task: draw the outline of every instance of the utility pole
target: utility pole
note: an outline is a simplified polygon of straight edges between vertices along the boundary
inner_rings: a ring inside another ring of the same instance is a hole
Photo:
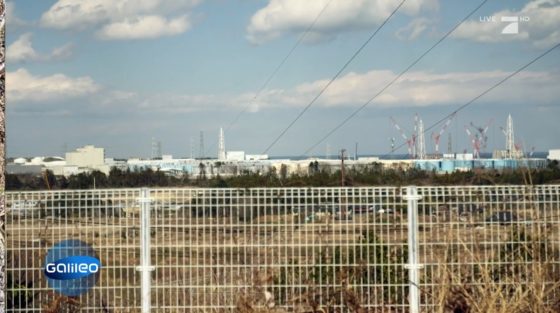
[[[341,152],[341,186],[344,187],[345,185],[345,176],[344,161],[346,149],[342,149]]]

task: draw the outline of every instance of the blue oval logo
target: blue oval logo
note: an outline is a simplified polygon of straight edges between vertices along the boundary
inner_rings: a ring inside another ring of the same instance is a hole
[[[64,240],[53,246],[48,252],[45,258],[44,271],[49,287],[67,296],[77,296],[88,291],[96,284],[101,268],[101,263],[94,249],[86,243],[79,240]]]

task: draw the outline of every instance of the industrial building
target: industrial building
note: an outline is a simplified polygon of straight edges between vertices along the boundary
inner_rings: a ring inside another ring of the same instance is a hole
[[[61,176],[67,176],[98,170],[108,175],[111,168],[111,165],[105,163],[105,152],[104,148],[98,148],[91,145],[87,145],[70,152],[66,153],[65,158],[56,156],[52,157],[34,157],[29,159],[23,158],[17,158],[12,162],[7,164],[7,170],[8,174],[36,174],[45,170],[51,171],[54,175]]]
[[[220,176],[227,177],[248,173],[256,173],[265,174],[271,172],[281,175],[307,175],[313,171],[310,163],[316,164],[319,169],[333,172],[341,169],[341,159],[319,158],[310,158],[301,160],[281,159],[271,159],[265,154],[248,154],[240,150],[226,151],[224,131],[220,128],[218,143],[218,155],[211,159],[202,157],[195,159],[191,150],[191,158],[174,159],[172,155],[162,154],[160,142],[152,138],[152,157],[148,159],[133,158],[119,161],[105,157],[105,150],[90,144],[65,154],[65,158],[51,157],[17,158],[7,165],[7,171],[11,174],[31,173],[36,174],[46,169],[51,170],[54,174],[67,176],[84,172],[100,171],[108,175],[111,168],[134,171],[152,170],[161,171],[173,176],[212,177]],[[544,168],[548,164],[546,159],[527,157],[514,141],[513,126],[513,119],[508,115],[506,128],[502,130],[506,138],[506,149],[494,152],[493,158],[487,159],[480,158],[480,149],[486,145],[488,125],[484,127],[477,127],[471,122],[471,129],[464,127],[472,140],[473,153],[451,153],[451,141],[448,142],[448,152],[443,154],[439,153],[439,139],[449,125],[453,116],[448,119],[439,132],[432,134],[436,149],[434,154],[428,155],[426,150],[423,121],[415,115],[415,132],[407,136],[401,127],[392,119],[394,125],[400,132],[408,145],[410,158],[396,159],[382,159],[375,157],[357,157],[357,150],[354,159],[344,159],[345,167],[357,169],[364,168],[374,163],[380,164],[383,168],[402,169],[416,168],[439,173],[450,173],[456,171],[467,171],[475,169],[490,169],[495,170],[514,169],[523,167],[536,168]],[[560,160],[560,149],[549,151],[548,160]],[[205,145],[201,134],[201,151]]]
[[[548,162],[544,159],[535,159],[473,159],[469,160],[461,159],[447,159],[425,160],[415,160],[414,163],[416,168],[429,171],[435,171],[438,173],[451,173],[457,171],[468,171],[476,169],[487,169],[498,170],[524,168],[545,168]]]
[[[97,148],[92,145],[86,145],[86,146],[79,148],[74,151],[66,153],[66,167],[75,168],[79,172],[97,170],[109,175],[110,167],[105,164],[105,152],[104,148]]]

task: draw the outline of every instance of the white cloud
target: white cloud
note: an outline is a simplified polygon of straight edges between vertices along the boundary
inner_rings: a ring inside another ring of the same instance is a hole
[[[30,33],[26,33],[21,35],[17,40],[7,47],[7,60],[10,62],[19,62],[27,60],[35,60],[39,58],[39,56],[32,46],[31,38],[32,34]]]
[[[8,101],[23,101],[34,102],[38,105],[46,101],[67,99],[73,97],[84,103],[83,108],[66,108],[74,114],[97,114],[101,115],[114,114],[181,114],[197,112],[238,112],[244,108],[249,112],[288,108],[299,109],[305,106],[328,83],[327,79],[303,83],[287,89],[265,89],[254,102],[254,92],[235,94],[176,94],[172,93],[144,94],[136,92],[102,89],[89,77],[70,78],[60,74],[44,77],[33,76],[23,69],[7,74]],[[456,106],[467,102],[511,73],[502,71],[437,73],[422,71],[409,73],[394,84],[373,102],[368,107],[405,107]],[[506,83],[487,94],[478,102],[489,104],[507,104],[518,105],[524,103],[536,106],[546,106],[555,105],[560,93],[556,83],[560,80],[560,72],[531,71],[520,73]],[[342,108],[355,109],[367,101],[398,74],[388,70],[375,70],[363,73],[351,72],[341,77],[332,84],[314,105],[319,108]]]
[[[462,24],[452,35],[452,37],[480,42],[496,43],[510,41],[531,41],[533,45],[540,48],[549,47],[559,42],[560,36],[559,28],[560,30],[560,0],[537,0],[530,1],[521,9],[517,11],[507,10],[503,10],[492,14],[495,18],[496,22],[484,22],[479,19],[468,21]],[[500,21],[502,16],[509,16],[528,17],[530,21],[520,21],[518,26],[519,30],[519,34],[501,34],[502,30],[509,24]]]
[[[21,68],[13,72],[8,72],[6,75],[7,101],[12,102],[46,102],[81,97],[92,94],[101,89],[89,76],[72,78],[62,74],[56,74],[48,76],[34,76],[25,69]]]
[[[173,19],[168,20],[160,16],[141,16],[105,25],[97,34],[101,39],[132,39],[155,38],[163,36],[173,36],[187,31],[191,25],[187,16],[183,16]]]
[[[86,1],[78,0],[59,0],[41,16],[41,25],[45,27],[66,30],[83,30],[95,27],[101,38],[112,39],[129,39],[150,38],[180,34],[188,30],[191,23],[187,17],[190,12],[201,0],[90,0]]]
[[[7,61],[16,63],[20,62],[39,61],[44,61],[65,59],[71,56],[73,46],[70,44],[66,44],[60,47],[54,48],[52,52],[50,53],[41,54],[34,49],[32,43],[32,33],[24,33],[15,41],[7,47]]]
[[[325,79],[300,84],[288,89],[269,89],[262,91],[259,97],[253,102],[254,93],[250,92],[234,95],[192,94],[159,94],[144,96],[133,93],[119,93],[106,98],[104,105],[131,111],[170,114],[188,113],[206,111],[239,111],[245,108],[249,112],[283,108],[303,108],[329,81]],[[511,73],[502,71],[438,73],[419,71],[409,73],[388,89],[372,103],[369,107],[417,107],[459,105],[467,102],[498,81]],[[486,95],[479,101],[486,103],[509,103],[513,104],[526,103],[533,105],[550,105],[560,97],[560,91],[557,87],[557,83],[560,79],[560,72],[522,72],[504,84]],[[333,108],[338,107],[357,108],[368,100],[398,74],[388,70],[381,70],[362,73],[349,73],[334,82],[314,105],[320,108]]]
[[[61,59],[66,59],[70,57],[72,55],[73,51],[73,44],[68,43],[64,45],[59,47],[54,48],[50,55],[50,59],[60,60]]]
[[[254,43],[261,43],[273,39],[286,33],[298,33],[306,30],[323,8],[328,4],[325,10],[314,26],[315,35],[321,34],[328,37],[340,32],[358,29],[367,29],[380,24],[395,8],[398,2],[387,0],[358,0],[354,1],[340,0],[318,0],[311,1],[289,0],[271,0],[268,5],[253,15],[247,28],[247,39]],[[423,9],[433,10],[438,8],[438,0],[412,0],[405,3],[400,11],[408,15],[418,15]]]
[[[370,106],[391,107],[397,106],[402,107],[445,105],[455,105],[464,103],[511,73],[500,71],[478,72],[455,72],[442,74],[418,71],[409,73],[394,84],[376,99]],[[560,79],[560,72],[522,72],[484,97],[481,101],[493,103],[517,103],[521,101],[533,104],[554,103],[560,96],[560,91],[557,87],[557,83]],[[364,73],[349,73],[334,82],[318,101],[315,106],[330,107],[358,107],[367,101],[398,74],[391,71],[372,71]],[[305,83],[287,90],[275,90],[264,94],[259,100],[261,108],[290,106],[295,107],[301,107],[307,104],[329,80],[319,80],[313,82]]]
[[[405,40],[413,40],[417,38],[429,28],[433,23],[432,21],[426,18],[418,18],[412,20],[408,25],[397,30],[396,35],[398,39]]]

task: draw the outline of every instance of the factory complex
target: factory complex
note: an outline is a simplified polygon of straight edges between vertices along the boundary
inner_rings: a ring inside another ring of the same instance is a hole
[[[414,132],[407,135],[392,117],[391,121],[408,146],[408,155],[396,159],[373,156],[362,157],[358,156],[357,146],[353,157],[346,154],[346,150],[341,150],[337,156],[311,157],[301,159],[285,158],[272,158],[265,154],[248,154],[243,151],[226,151],[224,131],[220,128],[217,156],[213,158],[205,157],[204,141],[202,131],[198,158],[194,157],[191,143],[191,156],[187,158],[176,158],[161,153],[161,142],[152,140],[152,152],[150,158],[115,159],[106,157],[104,148],[87,145],[70,152],[66,152],[65,157],[41,157],[8,159],[7,174],[42,174],[46,169],[59,176],[66,176],[97,171],[109,174],[112,168],[131,171],[153,170],[180,177],[184,175],[200,177],[229,177],[249,173],[266,174],[272,172],[282,176],[295,175],[308,175],[320,171],[335,172],[343,167],[358,170],[374,165],[388,168],[405,170],[413,168],[441,173],[450,173],[456,171],[467,171],[475,169],[490,169],[495,170],[514,169],[522,167],[535,168],[545,168],[549,161],[560,160],[560,149],[550,150],[546,159],[533,157],[534,148],[529,152],[524,151],[522,146],[515,141],[512,116],[508,116],[505,128],[500,127],[506,139],[504,150],[495,150],[489,158],[481,158],[481,150],[486,148],[488,139],[487,132],[492,121],[485,126],[475,126],[472,122],[465,129],[472,146],[472,153],[452,153],[451,135],[449,135],[447,153],[439,153],[439,140],[455,116],[448,118],[439,132],[431,133],[435,146],[433,154],[426,154],[425,134],[423,121],[416,115],[414,119]],[[391,138],[393,151],[395,138]]]

